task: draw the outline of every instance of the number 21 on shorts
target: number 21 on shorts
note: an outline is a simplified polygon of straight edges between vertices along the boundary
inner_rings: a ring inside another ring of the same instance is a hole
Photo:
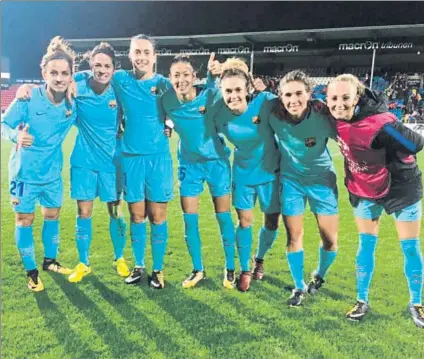
[[[23,195],[24,187],[24,183],[19,181],[12,180],[10,183],[10,195],[16,197],[22,197]]]

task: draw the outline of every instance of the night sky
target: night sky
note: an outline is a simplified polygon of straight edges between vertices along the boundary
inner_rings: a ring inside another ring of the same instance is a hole
[[[69,38],[127,37],[140,33],[161,36],[276,30],[282,30],[363,26],[373,26],[397,24],[413,24],[424,23],[424,2],[263,2],[111,2],[10,2],[3,0],[1,4],[2,55],[10,58],[12,77],[38,77],[39,71],[38,65],[50,38],[57,35]]]

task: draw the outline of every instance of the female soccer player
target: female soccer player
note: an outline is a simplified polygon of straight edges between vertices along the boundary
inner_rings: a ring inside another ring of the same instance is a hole
[[[295,287],[288,301],[289,306],[297,306],[301,305],[306,290],[311,294],[315,294],[323,284],[326,273],[336,257],[337,251],[338,214],[336,174],[333,167],[332,160],[327,148],[327,142],[329,137],[335,138],[335,132],[328,118],[328,112],[325,104],[315,100],[311,100],[313,85],[311,81],[303,72],[297,70],[288,73],[281,80],[279,86],[279,98],[276,102],[274,110],[270,112],[269,123],[278,138],[281,152],[280,175],[280,181],[281,191],[280,195],[281,211],[287,234],[287,259]],[[304,263],[303,236],[304,232],[303,217],[307,201],[316,218],[321,238],[321,245],[319,249],[319,262],[316,271],[312,274],[310,283],[306,286],[303,273]]]
[[[262,92],[254,97],[249,94],[251,82],[247,66],[241,59],[229,59],[222,65],[221,84],[222,97],[225,104],[214,117],[218,132],[223,133],[235,146],[234,158],[232,174],[232,200],[238,214],[239,224],[236,230],[236,241],[240,259],[241,271],[238,287],[241,292],[249,289],[252,276],[250,269],[250,256],[252,241],[252,233],[253,211],[256,200],[259,199],[261,209],[264,214],[264,224],[260,231],[258,249],[256,256],[254,275],[257,279],[261,279],[263,275],[263,258],[272,245],[277,235],[280,208],[278,190],[279,162],[280,158],[273,132],[266,120],[270,102],[275,96],[267,92]]]
[[[120,158],[119,154],[120,142],[117,137],[121,122],[121,112],[113,89],[110,84],[115,68],[115,55],[114,50],[108,43],[100,43],[88,55],[87,59],[92,71],[92,77],[80,77],[77,83],[77,92],[76,101],[78,134],[71,157],[71,197],[77,201],[78,211],[76,230],[76,241],[80,262],[68,278],[72,282],[78,282],[92,270],[89,264],[89,254],[92,237],[92,216],[93,202],[96,197],[107,204],[110,217],[109,229],[113,244],[115,257],[114,264],[120,276],[128,277],[130,273],[127,265],[123,257],[126,239],[126,224],[122,214],[119,197],[122,190],[122,178]],[[17,92],[17,98],[30,98],[31,90],[28,85],[23,85]]]
[[[401,248],[404,255],[404,272],[407,279],[410,295],[409,311],[415,324],[424,329],[424,309],[422,305],[423,269],[423,261],[420,246],[420,230],[422,211],[421,201],[422,195],[422,179],[415,155],[423,148],[424,138],[406,127],[389,112],[385,97],[379,96],[364,87],[354,75],[343,74],[330,81],[327,92],[327,104],[332,115],[335,119],[339,145],[345,160],[345,181],[353,208],[359,234],[359,246],[356,259],[357,290],[358,294],[356,304],[347,314],[348,319],[356,321],[362,320],[369,310],[368,295],[375,262],[374,258],[378,235],[380,216],[384,210],[394,217]]]
[[[215,110],[214,101],[217,92],[216,88],[194,86],[196,75],[191,59],[187,56],[183,55],[174,57],[170,69],[170,77],[173,89],[164,94],[161,99],[161,106],[166,114],[173,122],[174,128],[180,137],[178,156],[179,163],[178,172],[180,187],[181,206],[184,213],[185,237],[187,245],[193,264],[193,270],[191,274],[181,285],[185,288],[193,287],[206,277],[202,259],[198,209],[199,205],[199,197],[203,190],[203,182],[207,182],[213,201],[217,219],[220,229],[226,262],[223,286],[231,290],[235,285],[234,244],[235,240],[234,227],[230,210],[230,166],[225,146],[217,134],[213,120],[213,115]],[[208,70],[214,74],[211,68],[214,63],[214,53],[209,60]]]
[[[135,260],[135,266],[131,273],[124,281],[128,284],[134,284],[140,282],[145,276],[146,217],[148,216],[151,224],[151,241],[153,257],[153,270],[150,282],[151,287],[159,289],[164,288],[163,262],[168,240],[168,227],[166,219],[167,203],[173,196],[173,180],[172,161],[170,153],[168,139],[164,133],[163,120],[159,115],[158,98],[171,87],[169,80],[158,74],[154,74],[154,66],[156,62],[155,43],[153,39],[145,35],[136,35],[131,40],[129,55],[133,68],[131,71],[121,70],[116,71],[112,78],[112,83],[117,99],[122,107],[125,120],[125,129],[122,139],[122,164],[124,180],[123,190],[125,199],[128,203],[131,218],[130,231],[133,252]],[[77,81],[87,76],[87,73],[81,73],[76,76]]]
[[[88,59],[92,72],[92,76],[77,82],[77,95],[76,99],[77,111],[77,124],[79,131],[71,157],[71,197],[77,201],[78,211],[76,230],[76,240],[80,263],[75,267],[74,271],[69,277],[69,281],[78,282],[91,271],[89,264],[89,251],[92,238],[92,218],[93,202],[96,197],[107,204],[110,220],[109,226],[110,234],[114,248],[114,265],[117,269],[117,273],[123,277],[128,277],[130,272],[123,256],[126,239],[126,224],[122,215],[119,196],[121,191],[122,181],[120,172],[118,131],[121,121],[121,112],[113,89],[110,83],[115,69],[115,55],[114,50],[108,43],[101,43],[92,50]]]
[[[2,137],[16,143],[12,150],[9,164],[10,192],[15,213],[15,239],[22,261],[27,272],[29,289],[36,292],[44,290],[44,286],[39,276],[34,253],[33,224],[36,201],[40,202],[44,222],[42,232],[42,237],[44,248],[43,270],[66,274],[70,274],[70,270],[61,266],[56,260],[59,244],[59,217],[63,199],[63,187],[61,174],[63,165],[62,144],[69,130],[75,122],[76,115],[75,106],[69,105],[65,98],[66,91],[72,80],[72,74],[75,54],[61,37],[55,37],[51,41],[41,63],[42,75],[47,85],[33,89],[31,99],[27,101],[15,100],[11,105],[1,121],[1,127]]]

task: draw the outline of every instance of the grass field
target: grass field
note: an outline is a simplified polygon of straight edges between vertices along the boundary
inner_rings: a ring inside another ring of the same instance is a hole
[[[2,358],[53,358],[57,359],[126,358],[390,358],[424,358],[424,331],[414,326],[407,312],[408,293],[403,271],[403,260],[392,219],[386,215],[382,219],[376,269],[371,290],[371,303],[372,311],[363,323],[348,322],[344,317],[344,312],[355,303],[355,279],[354,264],[357,247],[357,234],[352,213],[342,181],[342,158],[333,142],[331,148],[339,177],[341,223],[339,255],[319,296],[306,298],[303,308],[295,309],[288,308],[285,302],[290,293],[291,279],[285,257],[285,235],[283,229],[265,262],[266,273],[263,282],[254,282],[248,293],[222,289],[223,265],[223,252],[210,198],[207,190],[201,198],[200,220],[204,259],[209,278],[199,288],[188,290],[181,289],[181,282],[191,270],[191,262],[185,246],[182,218],[176,186],[174,200],[170,203],[168,216],[170,237],[165,264],[166,289],[159,291],[151,290],[146,283],[136,286],[127,286],[112,270],[112,246],[108,233],[108,219],[106,207],[99,202],[95,203],[91,264],[94,272],[78,285],[68,283],[66,277],[41,273],[46,289],[43,293],[31,293],[26,287],[26,277],[14,241],[14,219],[8,197],[7,166],[11,144],[1,143],[2,275]],[[74,237],[76,205],[67,198],[63,207],[61,217],[61,245],[58,260],[69,266],[77,265],[77,255]],[[308,211],[305,218],[305,275],[309,275],[317,264],[319,236],[313,216]],[[66,165],[64,169],[65,197],[69,198],[69,157],[75,135],[73,131],[64,145]],[[41,227],[41,214],[37,208],[34,230],[37,260],[40,266],[42,260]],[[254,225],[255,248],[262,217],[258,209]],[[132,262],[131,246],[128,238],[125,257]],[[148,271],[151,264],[150,243],[146,253]],[[175,135],[171,141],[174,154],[177,140]],[[420,165],[424,169],[424,155],[419,156]]]

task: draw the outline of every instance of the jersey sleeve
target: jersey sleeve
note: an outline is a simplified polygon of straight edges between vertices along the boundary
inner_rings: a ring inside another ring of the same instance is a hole
[[[376,149],[383,148],[387,148],[405,153],[412,154],[414,155],[423,149],[424,143],[424,137],[412,130],[407,127],[402,123],[398,121],[386,124],[378,134],[372,143],[372,148]]]
[[[164,104],[164,96],[161,96],[158,101],[158,116],[159,118],[162,123],[165,123],[166,116],[166,112]]]
[[[17,100],[16,98],[9,107],[6,112],[3,116],[1,122],[1,134],[2,138],[10,141],[16,143],[17,139],[17,127],[22,124],[26,122],[27,118],[29,101]]]
[[[212,76],[208,70],[207,74],[205,88],[210,89],[216,89],[217,87],[217,77]]]
[[[259,117],[262,119],[268,120],[270,114],[274,109],[277,103],[278,99],[278,97],[270,92],[265,91],[259,94],[264,97],[262,105],[260,111]]]
[[[224,101],[219,90],[208,89],[208,105],[209,103],[208,110],[208,121],[214,122],[216,129],[218,129],[219,123],[219,119],[221,111],[224,109],[225,105]]]
[[[85,80],[92,76],[92,72],[88,70],[84,71],[81,71],[74,73],[73,77],[75,82],[79,82],[80,81]]]
[[[160,92],[162,95],[166,93],[167,91],[171,90],[173,86],[172,85],[171,81],[167,78],[162,76],[159,84],[160,88],[159,87]]]

